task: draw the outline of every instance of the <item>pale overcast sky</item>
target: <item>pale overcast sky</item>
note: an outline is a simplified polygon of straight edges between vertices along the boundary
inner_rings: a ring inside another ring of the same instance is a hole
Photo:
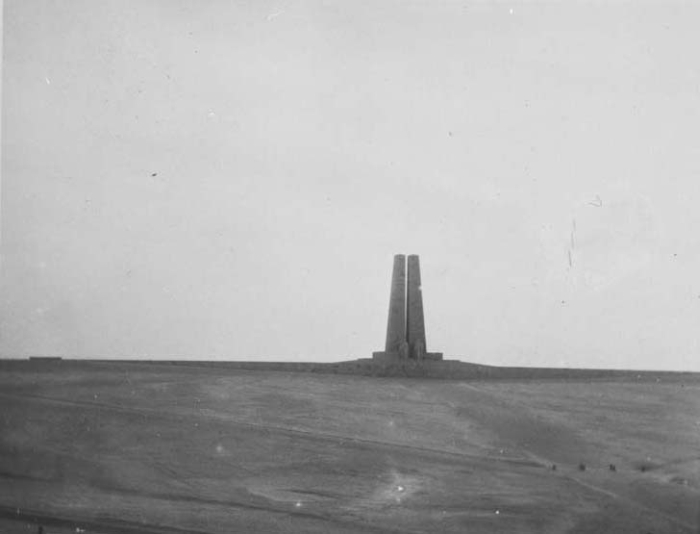
[[[383,348],[393,254],[420,254],[429,350],[485,364],[700,370],[700,40],[698,3],[361,2],[118,0],[5,0],[2,123],[2,304],[0,354],[10,356],[126,357],[328,361],[367,356]]]

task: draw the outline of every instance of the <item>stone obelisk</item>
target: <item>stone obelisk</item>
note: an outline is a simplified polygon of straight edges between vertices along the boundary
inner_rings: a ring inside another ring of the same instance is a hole
[[[424,359],[427,346],[424,319],[421,282],[419,257],[416,255],[409,255],[407,260],[408,266],[407,289],[407,340],[409,347],[410,358],[417,359]]]
[[[389,354],[394,354],[398,355],[401,349],[402,345],[406,340],[406,259],[404,255],[395,255],[392,274],[391,290],[388,317],[385,352]]]
[[[391,283],[391,289],[385,350],[380,352],[373,352],[373,360],[391,365],[409,359],[439,361],[443,358],[442,353],[432,352],[427,352],[419,259],[418,255],[408,255],[408,262],[405,255],[395,255],[394,259]]]

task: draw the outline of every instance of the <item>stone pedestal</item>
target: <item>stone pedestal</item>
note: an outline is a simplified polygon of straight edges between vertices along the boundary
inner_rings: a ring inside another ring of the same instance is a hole
[[[435,352],[427,352],[421,360],[417,360],[405,358],[402,358],[400,354],[395,352],[376,351],[372,353],[372,360],[377,363],[397,363],[404,362],[409,363],[409,362],[432,361],[443,361],[443,353]]]

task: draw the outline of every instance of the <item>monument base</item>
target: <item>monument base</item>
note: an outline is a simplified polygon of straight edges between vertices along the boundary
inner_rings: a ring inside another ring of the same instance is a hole
[[[443,361],[443,353],[433,352],[425,353],[423,360],[417,360],[410,358],[401,358],[398,352],[392,352],[380,351],[372,353],[372,359],[377,362],[381,362],[392,363],[400,361],[420,361],[424,360],[431,361]]]

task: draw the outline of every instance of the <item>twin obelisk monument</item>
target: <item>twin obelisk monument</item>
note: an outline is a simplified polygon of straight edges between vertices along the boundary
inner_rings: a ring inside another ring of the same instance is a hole
[[[431,353],[427,352],[421,285],[419,256],[415,255],[395,255],[394,259],[392,277],[385,350],[381,352],[373,352],[373,359],[390,362],[404,360],[442,360],[442,353]]]

